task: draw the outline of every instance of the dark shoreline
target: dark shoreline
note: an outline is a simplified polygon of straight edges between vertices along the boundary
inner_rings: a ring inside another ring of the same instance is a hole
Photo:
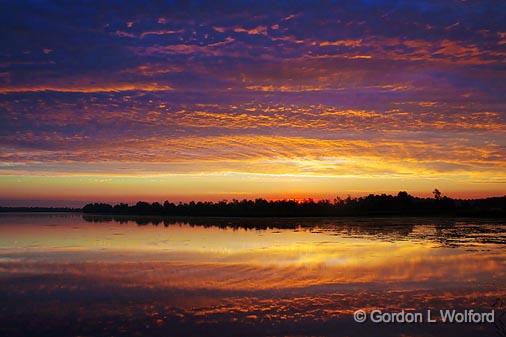
[[[209,215],[204,214],[200,215],[166,214],[126,213],[102,212],[86,212],[81,209],[63,209],[20,207],[0,207],[0,214],[19,213],[47,214],[70,213],[80,214],[84,216],[108,217],[115,218],[159,218],[163,219],[172,218],[178,218],[182,219],[187,218],[246,219],[308,219],[315,218],[319,219],[332,218],[383,218],[387,219],[400,218],[442,218],[449,219],[456,218],[460,219],[467,218],[500,219],[506,219],[506,212],[488,212],[466,213],[436,213],[432,214],[422,213],[376,213],[321,215],[236,215],[217,214]]]
[[[12,213],[16,212],[21,213],[21,212],[26,213],[67,213],[71,212],[78,213],[83,213],[82,208],[76,208],[54,207],[0,207],[0,213]]]
[[[30,210],[8,209],[5,207],[0,207],[0,215],[5,214],[72,214],[81,215],[87,219],[110,219],[116,221],[135,221],[139,219],[159,219],[164,220],[168,219],[173,220],[183,221],[187,219],[199,219],[222,220],[234,221],[237,220],[277,220],[281,221],[296,220],[317,220],[319,221],[337,219],[351,219],[356,220],[363,219],[367,220],[376,219],[392,220],[401,219],[422,219],[427,220],[434,219],[457,220],[469,219],[498,220],[506,220],[506,216],[492,216],[441,214],[428,215],[426,214],[368,214],[343,215],[327,216],[328,215],[314,216],[243,216],[211,215],[171,215],[149,214],[145,214],[105,213],[88,213],[84,212],[80,209],[64,210]]]
[[[506,196],[477,199],[454,199],[441,195],[440,191],[434,190],[434,198],[423,198],[412,196],[402,190],[396,196],[383,194],[379,195],[370,194],[363,197],[315,201],[309,198],[303,201],[287,200],[268,200],[259,198],[254,200],[239,200],[211,202],[192,201],[187,203],[157,202],[152,203],[140,201],[132,205],[121,203],[113,205],[105,203],[90,203],[81,208],[59,207],[0,207],[0,213],[13,212],[28,212],[33,213],[50,212],[54,213],[65,212],[75,212],[108,216],[142,216],[175,217],[272,218],[343,217],[425,217],[429,216],[440,217],[463,217],[506,218]]]

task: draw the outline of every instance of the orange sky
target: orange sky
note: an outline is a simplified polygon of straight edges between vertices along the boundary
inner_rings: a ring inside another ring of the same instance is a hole
[[[377,193],[397,193],[400,189],[425,197],[435,188],[452,197],[480,197],[506,194],[506,82],[505,78],[506,34],[500,8],[492,11],[485,4],[408,2],[394,4],[380,1],[373,6],[367,2],[312,5],[301,3],[288,7],[272,3],[269,9],[253,4],[241,4],[227,10],[210,5],[205,11],[167,4],[156,9],[125,6],[121,13],[107,9],[82,8],[83,4],[12,6],[3,20],[5,26],[0,53],[0,204],[78,204],[84,201],[182,200],[265,197],[270,198],[316,198]],[[81,20],[69,21],[74,12]]]

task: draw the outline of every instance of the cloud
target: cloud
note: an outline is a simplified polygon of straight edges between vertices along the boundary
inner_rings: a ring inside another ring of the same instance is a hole
[[[183,32],[183,30],[181,29],[179,30],[166,30],[148,31],[144,32],[140,34],[140,38],[145,38],[146,36],[155,35],[166,35],[177,34]]]
[[[335,46],[354,47],[358,47],[362,45],[362,40],[360,39],[356,40],[346,40],[326,41],[321,41],[319,42],[319,46]]]
[[[109,92],[132,91],[161,91],[172,90],[173,88],[167,85],[160,85],[156,83],[134,83],[132,84],[128,83],[105,83],[101,84],[79,85],[72,84],[64,85],[50,85],[52,84],[35,86],[18,86],[0,87],[0,94],[12,93],[35,92],[51,91],[67,93],[94,93]]]
[[[233,29],[234,32],[241,33],[246,33],[250,35],[267,35],[267,27],[265,26],[259,26],[252,28],[249,29],[241,27],[238,26]]]
[[[131,168],[130,173],[206,173],[229,172],[276,174],[344,176],[387,176],[392,175],[438,177],[459,173],[470,178],[489,175],[497,177],[504,176],[506,154],[501,146],[494,144],[474,145],[460,141],[442,140],[427,141],[415,140],[406,141],[377,139],[363,140],[327,139],[255,135],[216,136],[167,138],[156,137],[140,139],[111,137],[107,139],[84,139],[80,137],[62,137],[52,134],[20,134],[24,142],[34,143],[38,146],[10,149],[8,145],[4,145],[0,161],[8,165],[4,166],[4,173],[11,172],[44,171],[43,166],[52,170],[59,166],[60,170],[86,174],[86,168],[79,163],[93,163],[96,167],[109,173],[120,173],[122,164],[128,164]],[[4,144],[12,144],[17,141],[11,137],[1,139]],[[45,143],[49,147],[45,149],[39,146]]]
[[[457,187],[461,181],[499,181],[504,175],[504,137],[506,121],[504,67],[505,63],[503,5],[496,4],[493,11],[487,3],[402,2],[397,4],[350,2],[333,5],[301,2],[287,8],[280,4],[263,5],[238,3],[224,11],[219,5],[208,4],[204,10],[191,10],[177,3],[143,7],[134,3],[123,4],[121,12],[79,1],[66,4],[1,4],[0,18],[4,25],[0,58],[0,138],[2,142],[2,173],[30,172],[107,171],[107,163],[115,162],[113,171],[143,172],[142,163],[152,166],[145,170],[171,172],[238,172],[343,176],[349,173],[385,176],[389,174],[433,177],[449,172]]]

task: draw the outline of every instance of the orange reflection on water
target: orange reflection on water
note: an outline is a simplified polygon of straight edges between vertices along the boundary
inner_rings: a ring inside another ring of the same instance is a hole
[[[4,259],[2,270],[8,272],[66,273],[91,276],[128,284],[185,288],[248,289],[272,289],[306,287],[330,284],[376,283],[381,284],[398,283],[402,288],[423,282],[432,287],[438,284],[486,282],[505,282],[505,251],[500,244],[485,244],[462,237],[463,246],[456,248],[442,245],[437,233],[442,230],[430,225],[422,225],[390,227],[373,234],[367,225],[344,231],[338,226],[323,226],[314,228],[270,229],[261,230],[192,226],[179,222],[169,226],[138,226],[130,222],[124,223],[110,222],[88,223],[79,216],[55,216],[41,217],[4,217],[0,230],[0,251]]]
[[[85,219],[80,215],[10,215],[0,214],[0,300],[0,323],[12,332],[22,327],[28,332],[39,331],[42,327],[55,334],[68,329],[67,321],[74,318],[76,335],[103,332],[109,335],[130,334],[164,336],[171,334],[186,336],[217,335],[270,335],[335,335],[336,331],[351,336],[403,336],[406,332],[393,333],[397,328],[390,326],[370,326],[360,330],[351,318],[356,309],[411,310],[470,308],[480,310],[499,309],[498,300],[506,297],[505,225],[500,222],[418,219],[297,219],[278,221],[226,219],[136,220],[141,226],[132,221],[105,219]],[[417,336],[473,335],[493,331],[493,326],[463,326],[457,333],[454,326],[439,326],[436,334],[430,327],[412,326],[406,335]]]

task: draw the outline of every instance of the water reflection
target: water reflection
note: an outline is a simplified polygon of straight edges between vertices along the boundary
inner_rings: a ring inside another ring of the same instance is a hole
[[[83,220],[94,223],[109,222],[127,223],[133,222],[139,225],[167,226],[186,224],[190,226],[215,227],[225,229],[252,229],[257,230],[280,229],[308,229],[313,232],[322,231],[334,231],[336,235],[375,238],[394,241],[403,240],[429,240],[438,242],[444,245],[453,246],[465,243],[489,243],[506,244],[506,233],[504,229],[504,223],[503,219],[419,218],[414,217],[406,218],[275,218],[217,218],[137,216],[120,215],[116,216],[90,215],[84,215]]]
[[[419,310],[444,308],[502,309],[506,291],[506,224],[497,220],[430,219],[279,219],[139,218],[83,216],[79,214],[0,214],[0,334],[5,335],[72,335],[179,335],[254,336],[315,335],[392,336],[411,335],[458,336],[501,333],[493,325],[454,325],[378,326],[354,323],[350,315],[357,309]]]

